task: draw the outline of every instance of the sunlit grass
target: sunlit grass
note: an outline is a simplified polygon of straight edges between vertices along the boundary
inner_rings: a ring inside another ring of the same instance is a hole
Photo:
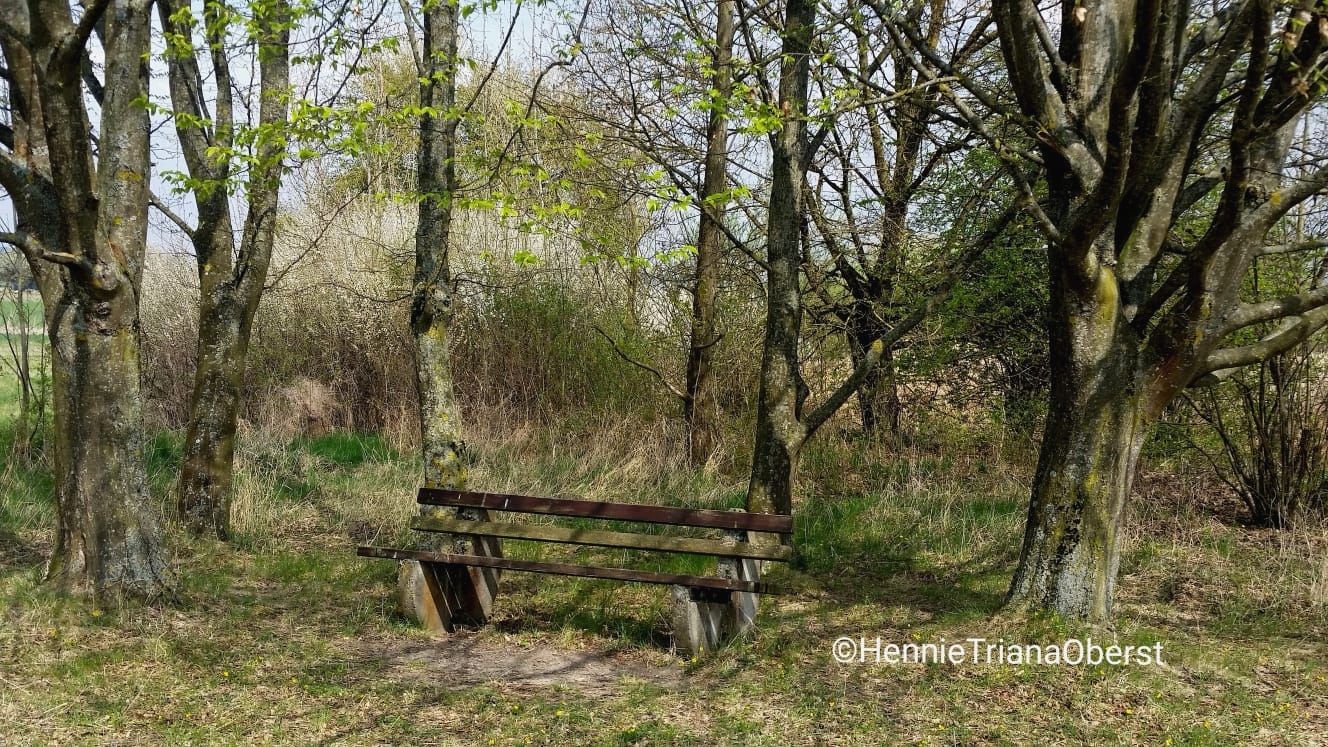
[[[354,544],[408,542],[418,465],[371,435],[340,433],[290,440],[246,431],[241,441],[234,511],[236,546],[177,537],[179,599],[159,607],[107,609],[55,596],[37,582],[50,525],[49,478],[39,471],[7,473],[0,501],[0,741],[19,743],[434,743],[463,745],[1145,743],[1151,744],[1312,743],[1326,731],[1328,609],[1323,594],[1324,531],[1249,532],[1213,514],[1173,476],[1144,475],[1122,574],[1119,621],[1112,629],[1085,629],[1055,620],[1012,618],[998,611],[1019,544],[1031,453],[1024,443],[937,437],[896,450],[828,434],[807,454],[795,536],[799,558],[781,577],[797,593],[764,599],[756,634],[706,658],[684,662],[667,651],[668,589],[526,574],[507,574],[491,626],[459,636],[455,644],[517,653],[552,646],[576,658],[608,652],[626,665],[683,673],[675,685],[607,683],[608,691],[461,680],[444,669],[407,676],[392,655],[432,644],[394,612],[394,564],[354,557]],[[673,453],[668,430],[577,434],[534,432],[476,433],[471,485],[483,489],[695,506],[732,506],[742,495],[741,473],[691,471]],[[848,666],[833,663],[828,646],[840,635],[882,637],[888,641],[989,638],[1043,642],[1073,635],[1165,646],[1167,667],[1150,667]],[[656,554],[511,543],[512,554],[704,572],[706,559],[659,560]],[[179,434],[161,433],[150,442],[149,463],[157,496],[166,505],[179,452]]]

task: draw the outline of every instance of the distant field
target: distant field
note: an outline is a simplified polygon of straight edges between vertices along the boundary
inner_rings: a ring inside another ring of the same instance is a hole
[[[44,334],[42,319],[42,303],[35,291],[26,291],[21,310],[15,290],[0,290],[0,335],[5,334],[7,330],[16,330],[21,322],[26,324],[33,333]]]

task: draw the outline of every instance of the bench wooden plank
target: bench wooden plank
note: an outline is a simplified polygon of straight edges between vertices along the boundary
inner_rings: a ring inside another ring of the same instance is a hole
[[[731,543],[715,540],[571,528],[527,523],[470,521],[433,516],[421,516],[416,519],[413,528],[420,531],[439,532],[595,546],[655,551],[665,551],[722,557],[745,558],[776,561],[788,561],[792,555],[792,548],[784,545],[764,546],[743,542]]]
[[[784,593],[780,588],[766,583],[700,576],[662,573],[631,569],[599,567],[560,563],[517,560],[508,558],[452,554],[429,551],[360,546],[356,549],[359,556],[399,560],[415,560],[421,562],[496,568],[510,570],[635,582],[764,594]]]
[[[793,518],[788,515],[753,513],[704,509],[689,509],[651,505],[614,503],[561,498],[553,498],[427,488],[420,488],[417,502],[428,505],[481,508],[491,510],[649,523],[785,534],[793,533]]]

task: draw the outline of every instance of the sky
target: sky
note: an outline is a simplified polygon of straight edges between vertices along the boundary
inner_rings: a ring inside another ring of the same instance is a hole
[[[494,58],[511,28],[511,36],[503,55],[504,61],[521,66],[533,66],[546,55],[559,22],[559,9],[555,4],[500,0],[491,8],[479,8],[462,20],[462,54],[482,62]],[[191,195],[178,194],[166,174],[186,171],[171,122],[165,115],[152,115],[153,192],[189,223],[195,218]],[[190,252],[188,241],[176,226],[154,209],[150,213],[149,250],[175,252]],[[154,54],[149,96],[159,105],[170,106],[165,61],[161,58],[162,44],[159,32],[154,34]],[[249,55],[237,51],[232,57],[232,77],[241,85],[248,85],[257,75]],[[400,37],[404,29],[400,4],[387,0],[388,5],[380,21],[380,27]],[[12,229],[14,222],[13,204],[0,190],[0,230]],[[292,68],[292,80],[298,88],[309,79],[309,69],[297,64]],[[308,40],[315,33],[306,29],[296,33],[296,54],[309,48]],[[368,9],[363,2],[355,2],[348,14],[353,18],[363,18]],[[88,52],[99,67],[103,55],[94,42]],[[96,130],[98,114],[95,102],[89,101],[89,112]],[[237,97],[237,120],[245,116],[240,110],[241,97]],[[288,200],[294,196],[288,189],[282,198]],[[243,213],[236,210],[237,226]],[[240,207],[239,200],[233,200],[236,209]],[[195,1],[196,13],[202,5]]]

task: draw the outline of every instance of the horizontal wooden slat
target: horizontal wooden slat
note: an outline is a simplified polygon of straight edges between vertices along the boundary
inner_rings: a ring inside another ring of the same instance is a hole
[[[507,570],[615,580],[619,581],[682,586],[696,588],[766,594],[780,594],[784,591],[778,587],[765,583],[700,576],[662,573],[630,569],[601,567],[549,562],[529,561],[497,557],[451,554],[428,551],[361,546],[357,548],[358,556],[495,568]]]
[[[747,558],[777,561],[788,561],[793,549],[784,545],[765,546],[746,543],[728,543],[717,540],[571,528],[527,523],[470,521],[433,516],[421,516],[416,519],[413,528],[421,531],[443,532],[583,545],[654,551],[665,551],[723,557]]]
[[[420,504],[477,508],[491,510],[649,523],[787,534],[792,533],[793,521],[791,516],[783,515],[631,504],[590,501],[577,499],[538,497],[507,494],[420,488],[418,498]]]

